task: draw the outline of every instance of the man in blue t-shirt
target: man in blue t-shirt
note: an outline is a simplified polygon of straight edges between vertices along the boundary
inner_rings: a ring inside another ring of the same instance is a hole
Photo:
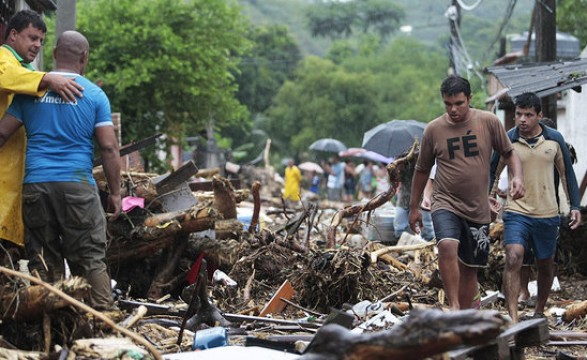
[[[55,73],[70,77],[83,86],[85,95],[75,102],[64,101],[58,94],[50,91],[40,98],[22,95],[16,96],[0,124],[0,147],[4,144],[10,135],[24,125],[27,135],[27,142],[23,196],[23,219],[25,227],[25,244],[29,259],[29,270],[38,272],[45,281],[56,282],[64,275],[64,258],[68,263],[72,274],[86,278],[91,286],[90,304],[100,310],[111,308],[113,302],[106,262],[106,226],[104,214],[92,173],[93,165],[93,139],[97,139],[104,162],[104,168],[109,190],[108,203],[114,219],[119,215],[121,207],[120,186],[120,161],[118,145],[111,119],[109,99],[100,88],[82,76],[88,62],[89,46],[87,39],[80,33],[73,31],[66,31],[59,37],[54,52],[56,67]]]

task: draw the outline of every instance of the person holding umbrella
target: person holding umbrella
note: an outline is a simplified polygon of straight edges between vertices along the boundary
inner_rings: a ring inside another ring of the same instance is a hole
[[[487,265],[489,246],[488,228],[491,221],[489,191],[489,173],[492,150],[501,155],[507,163],[512,173],[509,190],[512,199],[519,199],[525,195],[521,163],[499,119],[493,113],[470,108],[471,90],[468,80],[452,74],[442,82],[440,90],[446,112],[428,124],[423,133],[421,147],[412,182],[409,219],[411,229],[418,234],[423,225],[420,207],[423,192],[433,165],[437,165],[431,206],[433,225],[437,241],[439,268],[445,291],[451,310],[473,308],[473,300],[478,291],[477,269]]]

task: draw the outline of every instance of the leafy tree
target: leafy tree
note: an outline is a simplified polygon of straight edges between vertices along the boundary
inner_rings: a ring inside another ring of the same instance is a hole
[[[370,125],[378,123],[377,112],[377,96],[374,86],[375,78],[367,73],[348,73],[330,61],[314,57],[307,57],[301,64],[296,73],[296,79],[286,82],[275,99],[275,106],[268,111],[268,118],[261,126],[269,133],[275,148],[283,154],[293,156],[306,150],[314,140],[324,137],[335,137],[349,146],[360,146],[363,130]]]
[[[239,71],[236,77],[238,85],[237,99],[248,108],[251,115],[252,121],[223,129],[222,134],[225,138],[230,139],[233,155],[236,161],[243,162],[253,160],[264,148],[267,137],[265,132],[257,128],[257,124],[261,121],[262,113],[268,109],[283,83],[293,76],[296,66],[302,57],[299,47],[289,34],[287,28],[282,26],[273,25],[264,27],[251,26],[246,36],[253,45],[251,51],[244,57],[239,65]]]
[[[396,119],[413,119],[427,122],[444,112],[439,92],[439,87],[446,74],[446,59],[442,50],[423,45],[408,37],[401,37],[382,50],[365,56],[358,51],[346,51],[339,66],[328,60],[309,57],[302,62],[294,79],[285,83],[275,100],[275,104],[268,112],[262,127],[269,135],[274,142],[275,148],[285,156],[293,156],[305,152],[312,142],[323,137],[335,137],[350,147],[360,147],[364,132],[380,123]]]
[[[164,132],[172,137],[181,139],[185,133],[192,134],[203,131],[207,124],[212,123],[219,128],[243,122],[248,118],[246,108],[234,97],[238,87],[233,74],[237,72],[238,59],[247,49],[248,43],[241,35],[245,31],[247,24],[240,15],[238,7],[228,0],[195,0],[177,1],[155,0],[79,0],[78,5],[78,28],[89,40],[91,47],[90,63],[88,77],[101,82],[112,103],[113,110],[123,113],[123,142],[140,139],[158,132]]]
[[[262,113],[270,106],[272,99],[286,79],[291,78],[299,61],[302,57],[299,47],[289,34],[286,27],[275,25],[264,27],[251,26],[247,37],[252,43],[252,50],[242,60],[239,65],[239,72],[237,76],[238,86],[237,99],[248,108],[251,114]]]
[[[373,32],[384,38],[396,31],[401,21],[405,16],[403,9],[397,5],[391,0],[355,0],[346,2],[330,1],[326,1],[322,0],[309,7],[307,11],[307,16],[312,35],[318,37],[329,37],[333,39],[343,37],[349,37],[357,32]]]
[[[587,45],[587,14],[584,12],[587,5],[587,1],[583,0],[567,0],[565,1],[557,1],[556,18],[557,16],[557,26],[560,31],[571,33],[579,39],[581,45],[581,49]]]

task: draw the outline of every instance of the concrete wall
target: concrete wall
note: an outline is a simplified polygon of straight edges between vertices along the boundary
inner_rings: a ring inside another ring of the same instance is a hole
[[[561,119],[557,119],[558,130],[563,134],[567,142],[571,143],[575,148],[577,153],[578,161],[574,168],[579,186],[585,176],[587,171],[587,86],[583,85],[581,94],[571,90],[567,91],[567,95],[563,98],[566,110],[565,116]],[[587,203],[587,194],[582,197],[581,205],[585,206]]]

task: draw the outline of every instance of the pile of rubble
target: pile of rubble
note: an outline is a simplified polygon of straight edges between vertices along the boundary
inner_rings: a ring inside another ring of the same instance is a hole
[[[350,206],[317,199],[305,201],[296,209],[288,208],[280,198],[280,187],[272,184],[270,169],[247,169],[247,179],[230,179],[219,177],[216,169],[199,171],[191,162],[164,178],[155,174],[127,173],[124,177],[125,197],[137,202],[122,216],[109,224],[110,243],[107,256],[120,311],[99,313],[83,304],[88,284],[74,277],[53,286],[16,271],[19,258],[8,257],[1,268],[0,309],[1,319],[0,358],[27,359],[120,359],[124,358],[187,359],[192,350],[223,346],[227,355],[216,354],[222,358],[230,358],[231,345],[262,348],[301,359],[386,358],[420,359],[442,354],[454,359],[473,357],[482,352],[496,354],[495,358],[510,358],[527,347],[553,342],[553,333],[575,341],[584,341],[583,332],[587,304],[571,302],[573,293],[561,294],[567,298],[558,304],[563,310],[550,320],[527,322],[510,327],[498,296],[503,265],[503,252],[495,245],[488,268],[481,275],[482,311],[443,312],[445,303],[433,245],[408,234],[392,246],[364,240],[360,230],[370,222],[369,215],[392,198],[398,186],[399,173],[405,166],[413,166],[414,153],[388,165],[391,188],[366,202]],[[98,170],[95,175],[102,191],[107,191],[101,174]],[[188,182],[196,174],[211,179],[198,183]],[[275,353],[264,352],[250,357],[274,358]],[[561,252],[570,251],[564,239]],[[498,242],[499,232],[496,228],[493,235]]]

